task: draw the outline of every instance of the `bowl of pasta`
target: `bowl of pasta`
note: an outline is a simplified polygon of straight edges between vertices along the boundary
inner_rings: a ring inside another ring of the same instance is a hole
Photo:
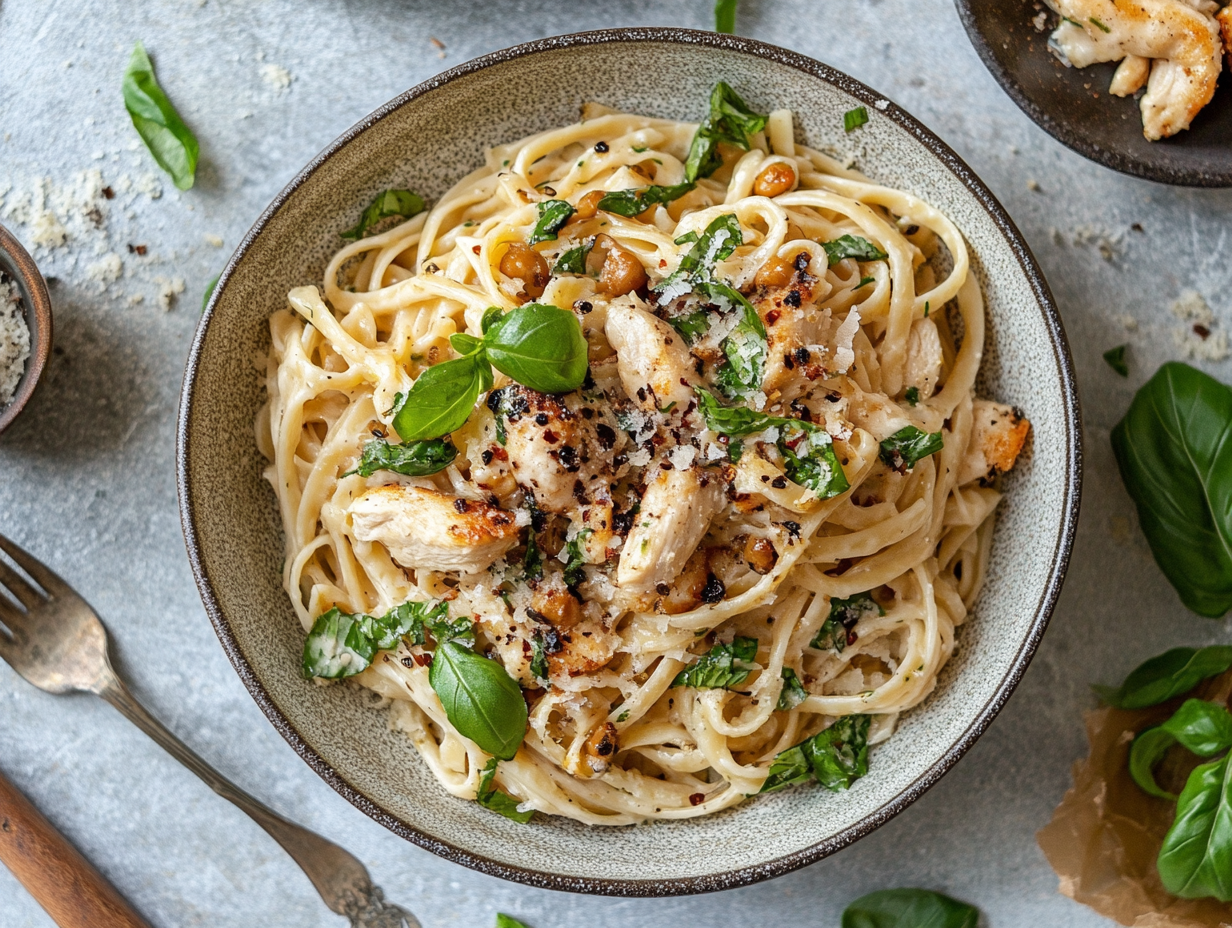
[[[843,847],[901,811],[949,769],[994,718],[1027,667],[1058,596],[1075,530],[1081,477],[1079,410],[1065,335],[1046,283],[1014,224],[974,174],[929,130],[872,90],[812,59],[743,38],[677,30],[629,29],[556,37],[496,53],[445,72],[371,114],[310,163],[263,214],[228,264],[199,326],[181,396],[178,459],[182,521],[196,581],[224,648],[261,709],[307,763],[356,806],[408,840],[483,872],[554,889],[625,895],[677,894],[733,887],[787,872]]]

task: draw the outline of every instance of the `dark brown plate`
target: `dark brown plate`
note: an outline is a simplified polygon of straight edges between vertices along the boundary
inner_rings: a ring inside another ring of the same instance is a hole
[[[1058,17],[1036,0],[956,0],[960,17],[979,56],[1002,87],[1030,118],[1062,143],[1090,159],[1126,174],[1175,185],[1211,187],[1232,187],[1232,82],[1225,70],[1214,98],[1199,114],[1190,129],[1171,138],[1152,143],[1143,136],[1137,98],[1118,98],[1107,93],[1116,65],[1107,63],[1082,69],[1068,68],[1048,51],[1047,41]],[[1048,13],[1048,29],[1038,33],[1031,22],[1041,9]]]

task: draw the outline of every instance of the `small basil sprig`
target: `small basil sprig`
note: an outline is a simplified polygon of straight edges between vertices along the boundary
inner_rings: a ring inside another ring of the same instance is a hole
[[[736,291],[725,284],[712,283],[706,286],[707,294],[722,306],[724,302],[737,305],[742,318],[720,346],[726,358],[718,370],[715,380],[716,385],[730,400],[749,397],[760,389],[768,353],[767,333],[758,312]]]
[[[450,723],[462,736],[470,739],[484,751],[502,760],[510,760],[515,756],[524,738],[528,715],[527,707],[518,684],[497,661],[481,656],[454,641],[445,641],[435,649],[429,673],[429,682],[439,699]]]
[[[408,476],[429,476],[446,468],[457,456],[457,448],[447,440],[439,439],[393,444],[381,439],[365,442],[360,460],[354,469],[343,474],[344,478],[354,473],[367,478],[377,471],[384,470]]]
[[[480,394],[493,386],[492,366],[529,388],[545,393],[561,393],[577,389],[584,381],[588,366],[586,341],[574,313],[546,304],[527,304],[506,313],[490,308],[482,320],[484,334],[481,339],[462,332],[451,337],[451,345],[465,356],[429,367],[418,378],[407,395],[396,398],[393,426],[404,442],[438,438],[460,428],[471,414]]]
[[[914,426],[908,425],[880,443],[880,454],[882,461],[892,468],[901,472],[912,469],[920,460],[942,450],[944,444],[942,432],[926,433]]]
[[[122,89],[125,106],[138,133],[159,166],[171,176],[177,188],[187,190],[193,186],[199,154],[199,143],[182,119],[158,83],[150,60],[142,43],[138,42],[134,48],[123,78]]]
[[[842,914],[841,928],[977,928],[979,917],[978,909],[970,905],[933,891],[915,888],[901,888],[873,892],[852,902]]]
[[[734,34],[738,0],[715,0],[715,31],[721,33]]]
[[[575,211],[574,207],[564,200],[550,199],[537,204],[538,218],[527,243],[532,246],[540,242],[556,239],[559,231],[568,221]]]
[[[518,811],[518,802],[495,786],[493,782],[499,761],[494,757],[489,760],[482,772],[476,798],[476,802],[481,806],[519,823],[527,824],[535,814],[533,809],[523,812]],[[508,923],[521,924],[512,919],[508,919]],[[499,915],[497,925],[501,924]]]
[[[409,190],[392,189],[381,192],[365,209],[356,225],[340,233],[340,237],[349,241],[356,241],[367,236],[371,228],[383,220],[394,216],[408,218],[416,215],[425,209],[425,202],[421,196]]]
[[[862,592],[845,599],[841,598],[833,598],[830,602],[830,610],[827,618],[810,644],[811,647],[841,653],[847,645],[850,631],[864,617],[875,613],[879,616],[885,616],[885,611],[872,597],[869,592]]]
[[[677,245],[692,243],[692,247],[681,258],[675,271],[660,283],[655,289],[660,295],[674,292],[684,286],[683,292],[688,292],[695,284],[712,282],[714,265],[732,255],[736,247],[743,243],[743,236],[737,217],[733,214],[723,214],[711,221],[700,235],[696,232],[687,233],[674,240]]]
[[[768,119],[766,115],[755,113],[734,91],[727,83],[719,81],[712,90],[709,102],[709,113],[695,132],[685,164],[685,181],[692,182],[701,177],[708,177],[721,167],[723,162],[718,150],[719,142],[727,142],[747,151],[751,143],[750,136],[764,129]]]
[[[889,256],[874,244],[868,240],[862,237],[846,234],[835,240],[821,245],[828,255],[828,263],[832,266],[846,258],[853,258],[864,261],[884,260]]]
[[[305,641],[302,659],[302,671],[306,678],[340,679],[356,675],[367,668],[378,651],[394,649],[401,638],[406,637],[416,644],[424,644],[426,629],[440,640],[448,637],[473,639],[471,620],[464,618],[450,624],[445,602],[405,602],[382,617],[344,613],[335,606],[317,618]]]
[[[1188,608],[1201,615],[1217,619],[1232,606],[1232,389],[1184,363],[1166,362],[1137,393],[1125,416],[1111,432],[1112,446],[1124,484],[1136,504],[1140,523],[1157,562]]]
[[[1225,708],[1201,699],[1189,699],[1163,724],[1145,730],[1137,735],[1131,748],[1129,764],[1131,775],[1140,788],[1152,795],[1175,802],[1178,797],[1158,787],[1154,775],[1154,768],[1173,745],[1177,744],[1202,757],[1209,757],[1232,747],[1232,715]]]
[[[776,711],[789,711],[795,708],[808,698],[809,694],[793,668],[783,667],[781,673],[783,684],[776,706]]]
[[[666,204],[675,200],[694,189],[696,185],[690,181],[681,184],[669,186],[654,185],[638,189],[629,189],[607,192],[599,202],[597,209],[613,213],[626,217],[635,217],[654,205]]]
[[[698,688],[725,688],[730,689],[743,683],[754,668],[758,646],[757,638],[737,637],[729,644],[717,644],[695,662],[679,672],[672,682],[672,686],[682,686]]]
[[[1121,709],[1138,709],[1160,704],[1189,691],[1204,679],[1215,676],[1232,668],[1232,646],[1220,645],[1201,648],[1176,648],[1145,661],[1129,674],[1120,687],[1092,686],[1093,691],[1106,703]]]
[[[569,249],[560,255],[552,269],[552,274],[556,276],[563,274],[585,275],[586,271],[586,263],[587,257],[593,246],[593,239],[587,242]]]
[[[710,318],[707,312],[700,310],[694,312],[670,318],[666,320],[676,331],[680,333],[690,348],[703,338],[710,328]]]
[[[868,769],[868,750],[867,739],[871,718],[866,715],[842,716],[825,730],[776,756],[769,769],[769,774],[759,793],[764,793],[805,782],[812,778],[831,791],[847,790],[854,780],[866,774]]]

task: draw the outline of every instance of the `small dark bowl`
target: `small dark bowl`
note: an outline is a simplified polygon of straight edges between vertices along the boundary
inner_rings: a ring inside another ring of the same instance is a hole
[[[1048,50],[1048,38],[1056,22],[1056,16],[1048,10],[1048,29],[1036,32],[1031,20],[1039,12],[1036,0],[955,0],[960,17],[979,56],[1000,85],[1032,120],[1062,143],[1093,161],[1127,174],[1168,184],[1201,187],[1232,187],[1232,80],[1224,74],[1213,100],[1199,113],[1190,128],[1171,138],[1151,143],[1143,135],[1138,99],[1112,97],[1108,89],[1116,64],[1099,64],[1082,69],[1068,68]]]
[[[35,391],[51,350],[53,329],[51,302],[44,279],[31,256],[14,236],[4,227],[0,225],[0,270],[14,280],[20,292],[30,334],[30,353],[21,379],[11,402],[0,407],[0,434],[4,431],[19,414]]]

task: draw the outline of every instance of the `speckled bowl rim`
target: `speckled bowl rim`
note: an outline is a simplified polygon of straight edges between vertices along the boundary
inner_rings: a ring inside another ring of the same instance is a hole
[[[1081,420],[1074,369],[1062,323],[1048,284],[1017,227],[983,182],[946,144],[896,104],[884,105],[884,98],[860,82],[816,60],[782,48],[746,38],[685,29],[623,28],[552,37],[501,50],[449,69],[412,88],[364,118],[323,150],[282,190],[249,231],[227,265],[204,312],[189,355],[182,389],[177,434],[177,482],[182,526],[193,573],[208,614],[227,655],[257,704],[294,750],[319,775],[352,804],[396,834],[444,858],[486,874],[540,888],[583,893],[635,897],[673,896],[731,889],[786,874],[845,847],[879,827],[920,797],[947,772],[984,732],[1015,689],[1036,650],[1056,604],[1067,569],[1078,521],[1082,473]],[[1052,557],[1048,579],[1024,641],[995,692],[955,744],[895,798],[854,825],[803,850],[756,865],[695,877],[671,879],[594,879],[550,873],[506,864],[460,848],[405,824],[357,790],[313,750],[275,704],[247,662],[218,602],[201,551],[191,493],[189,420],[207,328],[228,281],[244,254],[295,191],[330,157],[370,127],[417,98],[460,77],[525,56],[574,47],[619,43],[668,43],[744,53],[790,67],[829,83],[878,110],[912,135],[971,191],[1013,251],[1038,303],[1061,377],[1066,436],[1063,522]]]
[[[22,411],[36,390],[51,350],[53,334],[52,307],[45,280],[30,254],[10,231],[0,224],[0,269],[12,275],[21,292],[27,323],[32,339],[29,356],[12,400],[6,406],[0,406],[0,433],[4,432]]]
[[[1098,145],[1064,123],[1056,121],[1026,94],[1017,80],[998,60],[988,39],[976,24],[971,4],[982,0],[954,0],[966,33],[978,56],[997,82],[1019,108],[1040,128],[1072,150],[1094,162],[1124,174],[1169,185],[1202,188],[1232,188],[1232,152],[1229,156],[1229,167],[1221,171],[1192,170],[1145,162],[1136,157]]]

